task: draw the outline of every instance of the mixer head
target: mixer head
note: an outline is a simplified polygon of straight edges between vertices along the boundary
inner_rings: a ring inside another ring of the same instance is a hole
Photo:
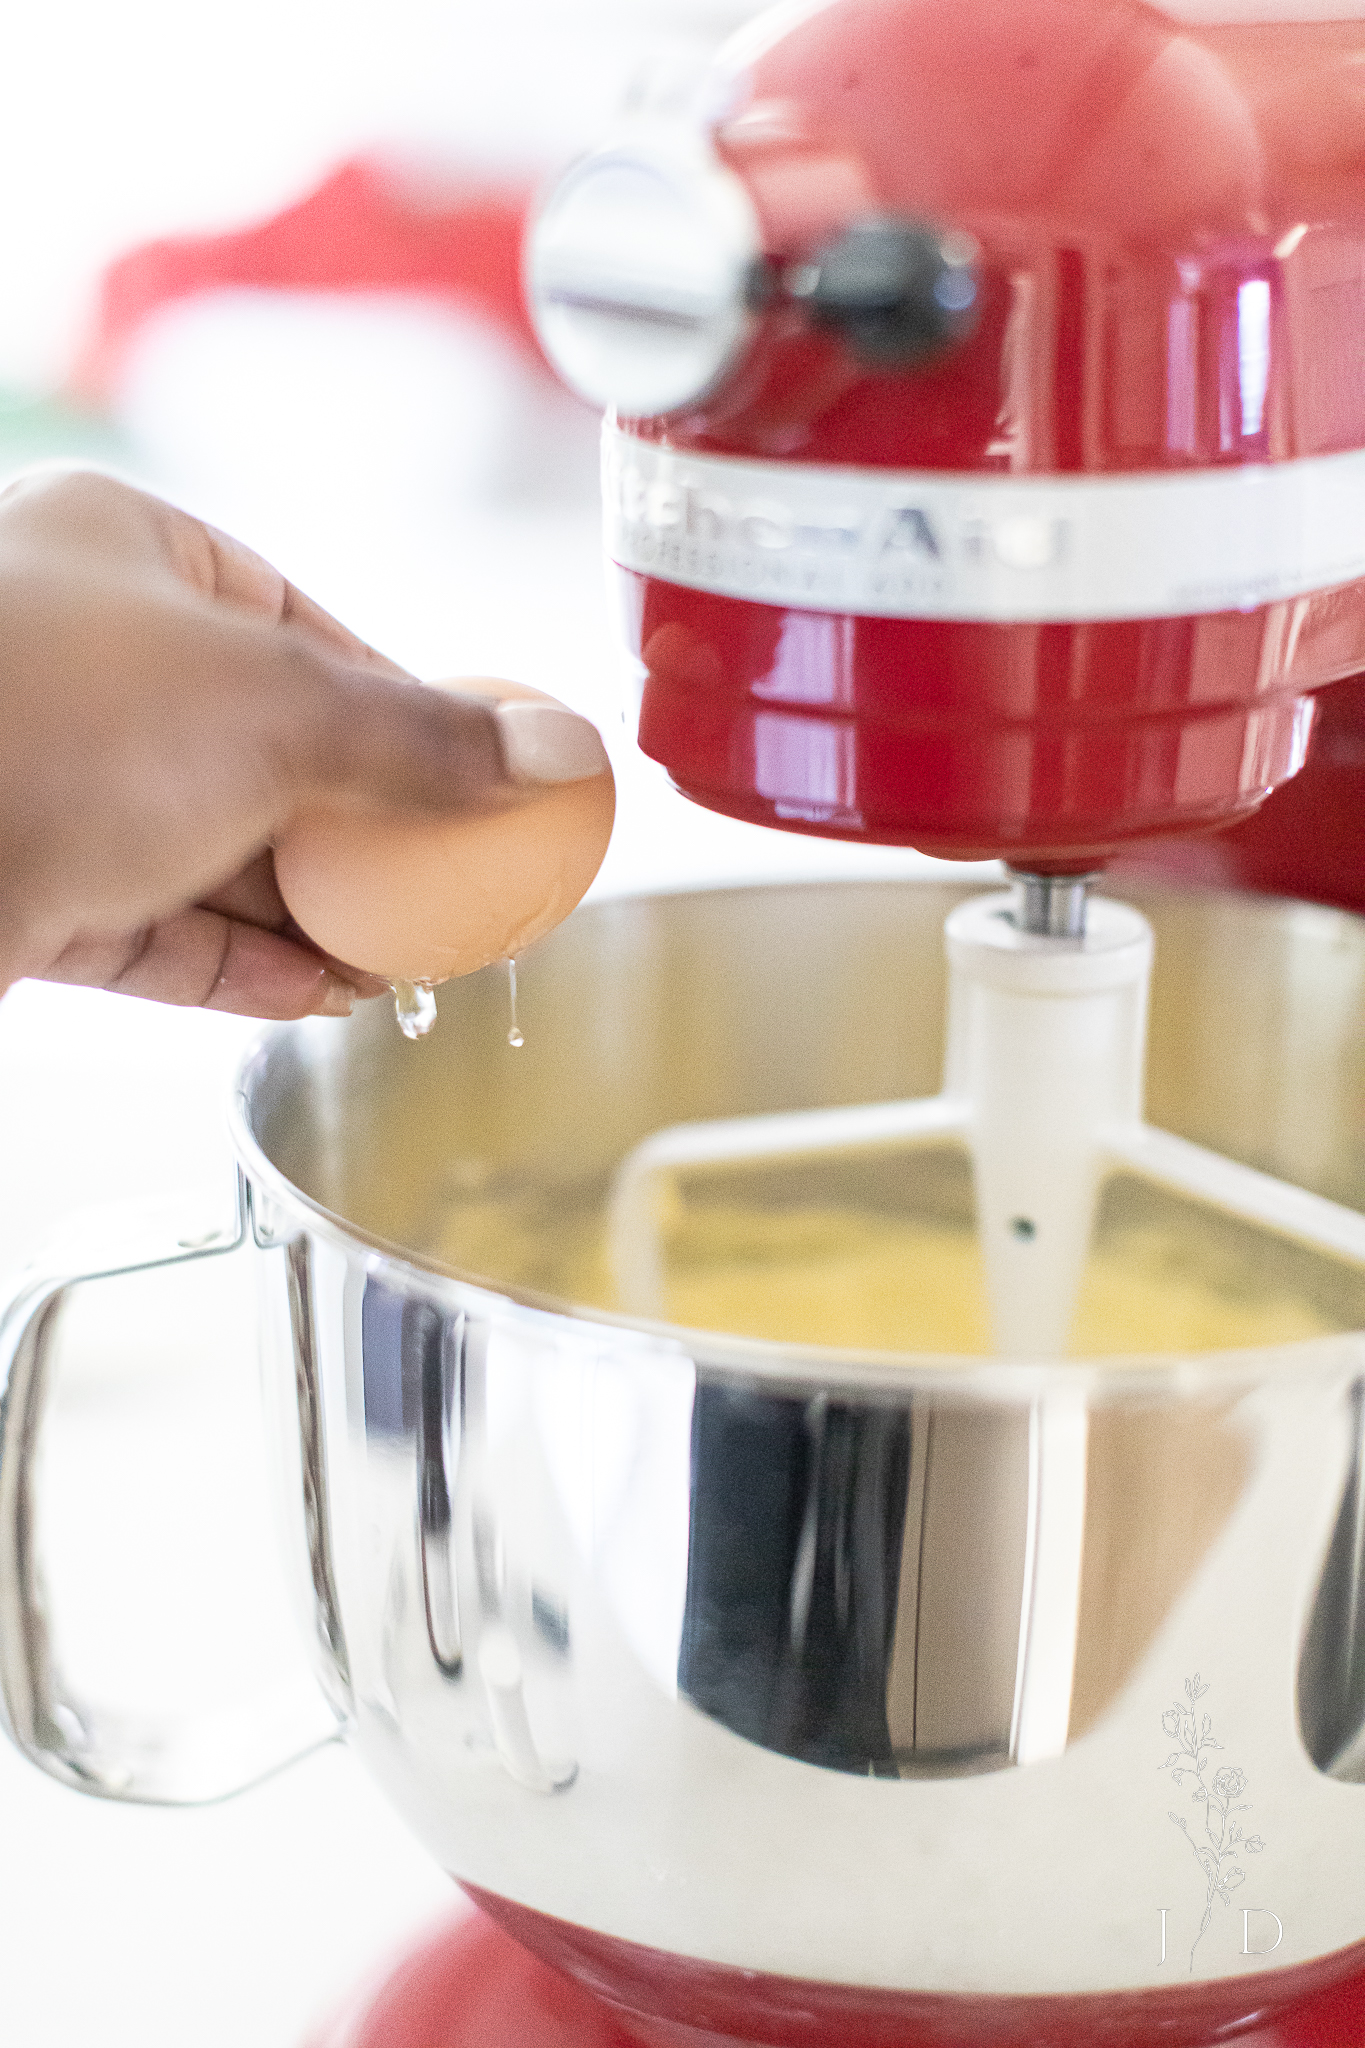
[[[1314,80],[1330,25],[1237,25],[1182,20],[1220,10],[1166,0],[802,0],[765,16],[726,47],[688,117],[638,121],[572,169],[546,203],[528,249],[529,290],[544,348],[572,386],[609,410],[603,455],[608,540],[644,673],[639,739],[685,793],[713,809],[790,830],[914,846],[949,857],[998,856],[1035,873],[1080,873],[1135,839],[1235,823],[1303,765],[1317,688],[1365,666],[1365,385],[1357,370],[1359,320],[1324,283],[1361,274],[1365,206],[1351,186],[1340,104]]]

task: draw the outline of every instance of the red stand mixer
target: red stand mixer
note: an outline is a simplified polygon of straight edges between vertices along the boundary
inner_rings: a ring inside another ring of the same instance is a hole
[[[1013,915],[1021,930],[1066,943],[1085,931],[1085,876],[1150,840],[1237,826],[1304,766],[1320,690],[1365,666],[1365,208],[1358,177],[1365,146],[1365,24],[1352,9],[1072,0],[797,0],[734,40],[705,87],[695,125],[627,131],[571,171],[545,206],[528,249],[529,290],[543,345],[570,385],[610,410],[603,448],[607,537],[642,674],[640,742],[684,792],[709,807],[781,829],[908,845],[951,858],[1005,857],[1019,878]],[[905,2044],[996,2040],[1337,2042],[1365,2033],[1365,1973],[1340,1955],[1317,1968],[1346,1981],[1314,2003],[1315,1971],[1177,1991],[1028,2002],[903,1999],[737,1976],[640,1952],[641,1975],[674,1973],[673,2022],[628,2022],[630,2039]],[[609,1943],[489,1899],[496,1920],[586,1983],[621,1988],[631,1969]],[[536,1976],[487,1934],[466,1937],[469,1969]],[[553,2038],[616,2040],[615,2022],[582,2009],[559,2019]],[[1290,875],[1320,894],[1304,851]]]
[[[528,287],[543,347],[569,384],[604,408],[606,536],[641,673],[640,742],[685,793],[713,809],[785,830],[911,846],[952,858],[1004,857],[1016,875],[1013,929],[1050,947],[1085,946],[1088,878],[1112,861],[1358,903],[1355,872],[1325,874],[1318,823],[1343,854],[1361,846],[1342,746],[1258,825],[1246,822],[1304,767],[1323,688],[1365,669],[1365,92],[1365,20],[1354,7],[1226,0],[795,0],[734,39],[700,92],[693,121],[639,122],[573,168],[545,204],[528,246]],[[1358,1949],[1280,1972],[1083,1996],[967,1999],[774,1978],[639,1949],[477,1893],[500,1926],[579,1981],[573,1988],[484,1925],[423,1950],[338,2042],[591,2042],[937,2045],[1244,2041],[1293,2048],[1365,2038],[1365,1964]],[[754,1143],[718,1126],[630,1169],[629,1206],[647,1208],[647,1174],[807,1156],[854,1137],[765,1129]],[[650,1225],[622,1254],[629,1305],[649,1310]]]

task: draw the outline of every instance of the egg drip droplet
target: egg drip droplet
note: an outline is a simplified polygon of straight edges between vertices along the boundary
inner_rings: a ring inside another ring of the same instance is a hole
[[[508,1045],[517,1050],[524,1045],[524,1035],[519,1026],[517,1011],[517,971],[515,958],[508,958],[508,973],[510,1012],[510,1027],[508,1033]]]
[[[404,1036],[412,1041],[429,1035],[437,1019],[436,1000],[430,983],[397,980],[391,983],[394,992],[397,1021]]]

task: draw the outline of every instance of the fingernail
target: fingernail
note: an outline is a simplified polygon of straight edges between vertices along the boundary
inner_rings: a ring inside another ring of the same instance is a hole
[[[358,992],[354,986],[338,977],[328,974],[324,979],[324,993],[321,1001],[316,1007],[315,1014],[338,1018],[351,1016]]]
[[[510,779],[520,782],[550,784],[586,779],[604,772],[610,764],[601,737],[591,722],[562,706],[525,700],[503,701],[496,710],[505,768]]]

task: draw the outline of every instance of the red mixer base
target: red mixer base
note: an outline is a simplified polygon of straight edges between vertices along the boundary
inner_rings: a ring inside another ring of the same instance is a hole
[[[736,2035],[646,2021],[618,2013],[479,1914],[464,1918],[419,1945],[380,1987],[309,2044],[309,2048],[676,2048],[728,2048]],[[1171,2021],[1176,2002],[1165,1999],[1152,2008],[1151,2031],[1111,2033],[1096,2022],[1095,2001],[1039,2000],[1029,2048],[1100,2048],[1110,2040],[1125,2044],[1178,2042],[1186,2048],[1360,2048],[1365,2042],[1365,1977],[1365,1972],[1346,1979],[1265,2025],[1215,2023],[1205,2037]],[[828,2032],[812,2029],[810,2011],[798,2035],[781,2035],[816,2048],[945,2048],[966,2038],[957,2027],[946,2033],[935,2021],[898,2023],[873,2008],[865,2027],[846,2012]],[[988,2048],[1014,2034],[1001,2035],[990,2002],[977,2009],[973,2048]],[[748,2042],[764,2043],[770,2035],[745,2032]]]

